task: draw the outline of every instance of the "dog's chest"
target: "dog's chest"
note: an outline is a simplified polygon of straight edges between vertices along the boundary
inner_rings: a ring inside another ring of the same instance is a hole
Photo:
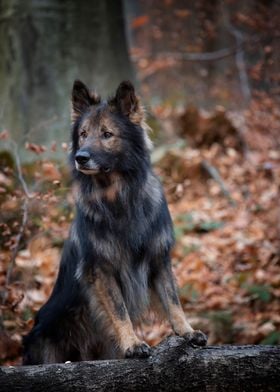
[[[91,237],[94,253],[101,257],[109,262],[112,262],[116,265],[126,263],[131,263],[135,258],[136,263],[139,260],[144,258],[147,248],[146,240],[142,233],[138,232],[136,227],[124,227],[117,229],[113,232],[108,230],[104,232],[103,236],[96,235],[96,232],[93,231]]]
[[[121,287],[125,303],[132,320],[136,320],[143,310],[147,308],[149,301],[149,295],[148,284],[150,272],[150,260],[148,257],[148,250],[147,245],[144,240],[140,238],[139,234],[136,227],[133,228],[125,227],[126,231],[113,232],[107,231],[102,238],[93,237],[93,242],[94,250],[103,261],[102,265],[107,264],[106,271],[110,271],[113,275],[118,277],[118,281]]]

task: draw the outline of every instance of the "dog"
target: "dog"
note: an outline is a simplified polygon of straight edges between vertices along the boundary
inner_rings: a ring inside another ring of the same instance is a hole
[[[78,79],[73,85],[72,96],[72,144],[70,158],[73,180],[73,187],[76,204],[76,215],[71,227],[69,237],[64,246],[58,276],[50,298],[37,314],[33,329],[23,340],[23,365],[73,361],[124,358],[142,358],[150,356],[151,348],[137,337],[133,328],[142,320],[146,312],[151,309],[170,322],[175,334],[183,336],[193,345],[204,346],[208,338],[200,331],[195,331],[187,321],[179,300],[170,260],[170,252],[174,243],[172,222],[161,184],[152,169],[150,158],[151,142],[149,138],[143,108],[132,84],[128,81],[121,82],[115,95],[107,100],[103,100]]]

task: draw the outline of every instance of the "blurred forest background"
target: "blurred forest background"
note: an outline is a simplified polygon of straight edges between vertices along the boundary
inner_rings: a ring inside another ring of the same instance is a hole
[[[154,148],[152,155],[155,170],[163,182],[174,222],[177,242],[172,257],[184,309],[194,327],[209,333],[209,344],[280,344],[280,232],[279,213],[280,159],[280,107],[280,3],[276,0],[183,0],[63,0],[0,0],[0,204],[0,364],[20,364],[20,337],[27,333],[32,325],[34,314],[49,296],[56,276],[61,249],[74,213],[71,182],[67,166],[67,152],[70,135],[70,95],[73,79],[80,78],[105,96],[112,93],[122,79],[133,79],[147,109],[148,122],[153,130]],[[170,333],[169,326],[152,320],[147,322],[140,334],[152,345]]]

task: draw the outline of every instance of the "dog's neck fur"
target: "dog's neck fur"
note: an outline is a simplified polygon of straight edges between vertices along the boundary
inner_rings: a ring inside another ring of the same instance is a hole
[[[145,173],[140,170],[136,173],[129,173],[125,175],[115,172],[91,176],[91,181],[88,181],[87,176],[83,174],[79,175],[74,184],[74,194],[76,194],[76,202],[78,207],[87,205],[89,208],[83,208],[83,213],[91,218],[94,210],[99,210],[103,213],[107,213],[115,208],[114,203],[116,200],[122,206],[124,211],[132,210],[134,206],[139,206],[141,190],[144,190],[151,176],[153,176],[151,167]],[[79,191],[75,192],[75,188],[79,188]],[[154,197],[150,194],[145,196]],[[91,209],[94,204],[95,208]],[[104,209],[106,205],[106,212]]]

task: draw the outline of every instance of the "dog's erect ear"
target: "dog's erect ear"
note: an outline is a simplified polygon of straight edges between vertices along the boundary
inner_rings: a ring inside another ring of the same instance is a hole
[[[115,102],[118,110],[120,110],[124,115],[128,116],[138,110],[138,99],[135,94],[135,90],[134,87],[130,81],[123,81],[119,86],[117,89],[115,98]]]
[[[72,109],[71,116],[72,122],[74,122],[84,113],[88,110],[90,106],[96,104],[100,102],[100,97],[93,93],[88,89],[84,83],[79,80],[75,80],[72,91]]]

